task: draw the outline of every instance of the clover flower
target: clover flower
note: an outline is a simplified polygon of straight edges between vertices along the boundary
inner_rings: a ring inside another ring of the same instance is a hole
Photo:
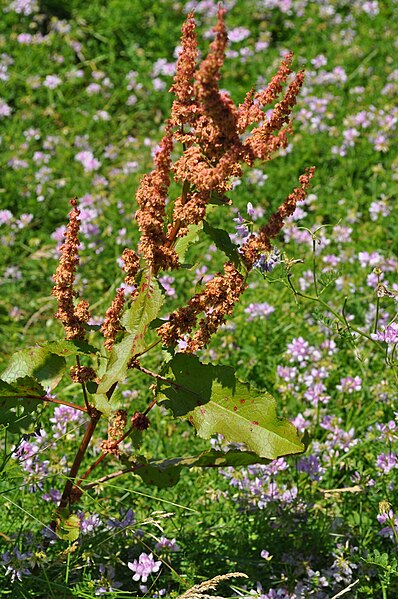
[[[336,387],[337,390],[351,394],[356,391],[360,391],[362,387],[362,379],[358,376],[353,377],[349,376],[348,377],[344,377],[340,379],[340,383]]]
[[[156,544],[155,547],[156,551],[167,551],[178,552],[180,549],[179,545],[176,543],[176,539],[169,539],[163,536],[161,536],[159,540]]]
[[[8,552],[4,553],[1,557],[0,565],[6,566],[6,576],[11,576],[11,582],[14,583],[16,579],[21,582],[23,576],[28,576],[32,574],[28,567],[30,558],[32,557],[32,553],[28,552],[22,554],[16,545],[12,552]]]
[[[388,344],[394,344],[398,343],[398,322],[393,322],[383,330],[371,335],[373,339],[384,342]]]
[[[387,453],[382,453],[377,456],[376,463],[376,467],[381,470],[381,474],[388,474],[393,469],[398,467],[398,459],[396,454],[392,452]]]
[[[78,513],[80,520],[80,530],[83,535],[90,535],[94,533],[95,529],[101,526],[102,522],[100,518],[97,514],[87,515],[82,512]]]
[[[262,318],[260,319],[266,318],[275,311],[275,308],[266,302],[261,303],[251,303],[244,311],[248,316],[247,321],[250,322],[257,318]]]
[[[141,580],[144,584],[150,575],[150,574],[158,572],[161,566],[161,561],[155,561],[151,552],[148,556],[145,552],[140,554],[139,559],[132,562],[128,562],[128,568],[134,572],[133,580],[137,582]]]

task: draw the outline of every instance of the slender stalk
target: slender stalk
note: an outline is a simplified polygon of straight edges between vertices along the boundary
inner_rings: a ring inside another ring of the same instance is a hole
[[[47,396],[22,395],[18,397],[25,399],[32,399],[45,402],[48,402],[60,405],[64,405],[83,412],[87,413],[87,408],[67,401],[61,400]],[[15,399],[15,396],[2,396],[2,399]]]
[[[157,403],[157,399],[155,398],[149,405],[143,413],[146,416],[149,412]]]
[[[141,364],[135,362],[132,364],[132,368],[138,369],[140,371],[156,379],[166,383],[176,388],[181,389],[182,387],[170,379],[169,379],[151,371],[148,369],[142,366]]]
[[[156,346],[163,341],[161,340],[163,339],[158,339],[152,343],[146,348],[141,352],[137,354],[135,354],[134,358],[138,358],[145,354]]]
[[[317,281],[316,261],[316,240],[314,236],[312,241],[313,245],[313,274],[314,284],[315,294],[318,299],[319,297]]]
[[[81,383],[83,394],[85,405],[88,412],[89,409],[89,405],[86,387],[84,382],[82,383]],[[78,355],[76,355],[76,360],[78,368],[80,369],[81,367],[80,359]]]
[[[375,340],[369,335],[360,329],[347,322],[346,319],[337,312],[328,304],[318,297],[310,296],[302,293],[296,290],[293,286],[288,276],[288,281],[294,292],[296,296],[298,296],[308,300],[320,303],[323,307],[329,311],[334,315],[336,319],[353,331],[372,342],[384,353],[384,348]]]
[[[380,298],[378,294],[376,296],[376,309],[373,328],[373,333],[376,334],[377,330],[378,322],[379,318],[380,302]]]
[[[84,491],[88,490],[100,484],[101,484],[130,472],[133,472],[136,468],[135,466],[131,466],[131,467],[121,470],[113,472],[100,478],[95,481],[88,483],[81,487],[81,490]]]
[[[76,484],[77,487],[80,487],[82,481],[86,479],[97,466],[112,452],[109,451],[107,452],[103,452],[97,459],[88,469]],[[131,426],[119,439],[115,441],[109,449],[116,449],[119,444],[123,441],[131,434],[134,429],[135,428]]]
[[[91,473],[112,451],[103,452],[88,469],[75,485],[79,488],[81,484]],[[123,441],[133,432],[134,428],[132,425],[122,436],[111,445],[110,449],[116,449],[119,444]],[[157,400],[155,398],[148,406],[142,414],[146,416],[153,407],[157,404]]]
[[[169,248],[172,246],[178,234],[179,230],[181,226],[181,221],[178,219],[172,227],[167,241],[165,245]],[[185,180],[183,184],[182,191],[182,200],[183,204],[185,204],[190,188],[190,183]]]
[[[63,509],[68,504],[75,479],[88,446],[101,416],[101,412],[95,410],[89,422],[82,440],[77,452],[69,474],[68,479],[65,485],[58,509],[58,511]]]

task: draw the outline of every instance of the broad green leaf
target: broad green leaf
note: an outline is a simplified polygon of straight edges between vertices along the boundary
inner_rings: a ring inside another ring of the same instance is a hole
[[[200,437],[208,439],[215,433],[222,434],[228,442],[242,443],[251,451],[263,458],[274,459],[281,456],[303,452],[305,448],[298,437],[295,427],[289,421],[276,417],[276,401],[269,393],[259,391],[236,379],[234,371],[232,367],[203,365],[196,356],[179,353],[169,362],[170,384],[164,381],[158,381],[158,394],[167,398],[166,405],[171,408],[175,416],[187,418],[196,429]]]
[[[107,418],[111,415],[112,411],[112,405],[108,398],[105,394],[97,394],[90,396],[89,402],[99,411]]]
[[[226,452],[214,450],[208,450],[196,456],[184,458],[180,457],[172,459],[156,460],[151,460],[138,464],[134,473],[141,477],[144,482],[162,488],[173,486],[178,482],[182,469],[185,468],[189,469],[195,467],[225,467],[230,466],[234,467],[251,465],[256,463],[267,464],[270,460],[264,459],[252,452],[233,450]]]
[[[18,352],[13,355],[8,365],[1,375],[1,379],[10,383],[21,377],[30,376],[37,380],[44,388],[52,390],[58,385],[64,373],[66,366],[65,358],[54,353],[45,347],[36,346]]]
[[[39,412],[43,407],[43,402],[39,401],[46,393],[44,388],[36,380],[31,377],[24,377],[10,383],[0,380],[0,424],[6,427],[9,432],[19,434],[33,432],[35,428],[35,421]]]
[[[46,395],[45,388],[33,378],[26,376],[10,383],[0,380],[0,397],[21,398],[28,396],[32,396],[40,398]]]
[[[199,232],[202,228],[202,223],[196,225],[192,224],[188,226],[188,233],[184,237],[178,238],[174,248],[177,254],[181,263],[185,259],[185,255],[188,248],[191,244],[196,243],[199,239]]]
[[[150,323],[157,317],[163,302],[163,296],[156,281],[148,281],[147,277],[144,278],[137,296],[130,307],[123,316],[121,321],[127,332],[119,342],[115,344],[111,352],[106,370],[99,384],[97,394],[105,394],[116,383],[124,379],[127,373],[127,367],[128,363],[133,356],[144,349],[144,337]]]
[[[66,357],[71,355],[92,354],[99,354],[99,349],[92,345],[84,341],[80,340],[63,340],[59,341],[54,341],[45,343],[40,346],[46,349],[51,353]]]
[[[63,540],[72,542],[78,539],[80,531],[80,521],[79,517],[75,514],[68,514],[65,509],[60,518],[57,519],[55,532],[59,538]]]
[[[238,246],[232,242],[229,235],[227,231],[211,226],[207,221],[203,221],[203,230],[205,234],[209,236],[216,246],[219,249],[223,252],[236,267],[238,267],[240,263],[240,258],[238,250]]]

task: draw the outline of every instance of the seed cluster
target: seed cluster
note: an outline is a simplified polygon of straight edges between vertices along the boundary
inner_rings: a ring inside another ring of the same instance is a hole
[[[80,224],[79,216],[80,212],[77,206],[77,198],[73,198],[70,202],[72,209],[69,214],[69,221],[64,236],[64,242],[60,248],[60,254],[59,263],[53,278],[55,284],[51,293],[58,299],[58,309],[55,315],[62,323],[64,327],[66,339],[70,340],[77,339],[84,339],[86,332],[84,325],[90,318],[89,305],[88,301],[82,300],[75,306],[74,299],[76,295],[74,288],[76,269],[79,262],[78,247],[80,243],[78,239],[78,235]]]

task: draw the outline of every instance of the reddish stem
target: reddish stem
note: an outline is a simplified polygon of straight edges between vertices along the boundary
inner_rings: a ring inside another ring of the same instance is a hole
[[[89,422],[80,445],[71,468],[68,479],[65,485],[58,509],[58,511],[63,509],[68,503],[70,499],[70,495],[80,466],[90,441],[101,416],[101,412],[95,410],[95,411]]]
[[[40,396],[40,397],[32,395],[21,395],[18,397],[25,399],[34,399],[40,401],[53,403],[67,406],[80,411],[87,413],[87,409],[85,407],[66,401],[53,398],[46,396]],[[15,395],[13,396],[2,396],[3,399],[15,399]]]
[[[174,242],[178,234],[179,230],[181,226],[181,222],[179,218],[171,229],[166,244],[165,244],[167,248],[170,248]],[[189,191],[190,185],[188,181],[184,181],[182,191],[182,203],[185,204],[186,202],[187,196]]]
[[[116,449],[118,445],[130,435],[133,430],[133,427],[130,427],[120,438],[111,445],[110,451],[102,453],[97,459],[88,469],[85,473],[76,484],[77,487],[80,487],[82,481],[86,479],[91,473],[111,452],[111,450]]]

